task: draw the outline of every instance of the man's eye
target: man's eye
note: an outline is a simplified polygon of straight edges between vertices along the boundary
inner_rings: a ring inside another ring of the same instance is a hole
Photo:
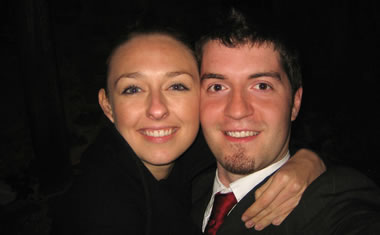
[[[122,93],[125,94],[129,94],[127,95],[131,94],[134,94],[140,92],[141,92],[141,88],[140,88],[136,86],[132,85],[133,86],[130,86],[124,89]]]
[[[226,88],[222,86],[224,85],[219,84],[214,84],[210,86],[209,87],[207,90],[212,92],[216,92],[226,89]]]
[[[271,89],[271,86],[269,84],[263,83],[259,83],[255,85],[254,88],[260,90],[267,90]]]
[[[171,85],[169,89],[171,90],[186,91],[190,89],[188,88],[184,85],[180,83],[175,83],[177,84],[173,84],[172,87]]]

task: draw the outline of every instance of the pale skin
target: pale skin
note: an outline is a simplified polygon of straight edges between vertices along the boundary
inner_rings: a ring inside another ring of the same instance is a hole
[[[297,117],[301,102],[302,94],[302,86],[292,97],[290,84],[285,73],[279,63],[279,56],[270,45],[259,47],[243,45],[236,48],[228,48],[215,41],[209,41],[203,48],[203,53],[201,71],[201,120],[203,132],[210,147],[217,159],[219,178],[226,187],[231,183],[250,173],[261,169],[281,159],[287,153],[290,134],[290,123]],[[257,202],[241,216],[248,228],[255,226],[256,230],[261,230],[270,224],[279,225],[294,208],[297,204],[307,186],[326,169],[317,157],[309,152],[303,150],[299,154],[305,154],[302,158],[297,155],[293,158],[272,178],[261,188],[256,193]],[[288,177],[292,174],[297,178],[302,174],[310,174],[303,167],[312,167],[313,163],[317,166],[311,175],[303,175],[305,181],[296,183]],[[249,211],[255,215],[253,219],[247,220]],[[290,194],[297,196],[287,199]],[[241,137],[240,133],[244,133],[245,137]],[[303,165],[302,169],[297,167]],[[248,137],[246,133],[251,133]]]
[[[99,103],[105,114],[141,159],[144,164],[158,180],[166,178],[173,166],[175,161],[192,143],[198,130],[199,122],[199,114],[193,110],[199,110],[199,93],[200,89],[198,69],[195,60],[187,48],[179,42],[165,35],[154,34],[137,36],[119,47],[111,59],[110,70],[108,77],[108,95],[103,88],[98,93]],[[245,213],[242,218],[250,228],[254,225],[256,229],[261,229],[272,223],[277,224],[281,223],[297,204],[305,188],[324,171],[323,163],[316,154],[308,150],[300,150],[294,157],[263,186],[256,193],[257,201]],[[133,112],[129,111],[133,106]]]
[[[183,44],[167,36],[154,34],[155,35],[144,35],[135,37],[123,44],[116,50],[111,59],[108,77],[108,96],[103,88],[99,92],[99,102],[105,114],[139,157],[143,163],[158,180],[166,178],[173,166],[174,162],[193,142],[197,134],[199,126],[199,114],[193,110],[199,110],[199,77],[197,65],[191,53]]]

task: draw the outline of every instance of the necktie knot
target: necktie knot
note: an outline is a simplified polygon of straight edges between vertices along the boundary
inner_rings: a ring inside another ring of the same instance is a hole
[[[232,192],[225,194],[217,193],[215,196],[212,212],[209,220],[205,230],[205,234],[210,235],[215,235],[217,231],[223,222],[225,217],[237,202],[236,198]]]

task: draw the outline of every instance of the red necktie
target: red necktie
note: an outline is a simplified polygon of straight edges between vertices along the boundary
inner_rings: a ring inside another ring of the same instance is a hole
[[[232,192],[225,194],[217,193],[215,196],[212,212],[207,225],[205,229],[205,234],[208,235],[215,235],[224,220],[224,218],[232,208],[237,202],[236,198]]]

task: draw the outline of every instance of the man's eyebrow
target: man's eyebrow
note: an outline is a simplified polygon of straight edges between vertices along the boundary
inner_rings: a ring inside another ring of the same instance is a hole
[[[206,73],[201,76],[201,81],[205,80],[206,79],[220,79],[222,80],[226,78],[224,76],[220,74],[210,73]]]
[[[261,77],[271,77],[276,79],[281,80],[281,75],[277,72],[261,72],[259,73],[251,74],[249,77],[249,79],[253,79]],[[210,73],[206,73],[201,76],[201,81],[205,80],[206,79],[220,79],[222,80],[226,78],[224,76],[220,74]]]
[[[248,77],[251,79],[253,79],[261,77],[271,77],[276,79],[281,80],[281,75],[277,72],[261,72],[263,73],[258,73],[252,74]]]

